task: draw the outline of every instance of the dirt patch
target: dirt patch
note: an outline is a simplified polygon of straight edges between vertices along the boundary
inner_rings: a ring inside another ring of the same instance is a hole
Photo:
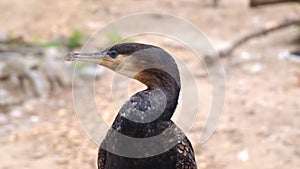
[[[198,138],[202,128],[205,118],[201,118],[195,125],[189,136],[195,148],[197,161],[199,168],[206,168],[215,169],[219,168],[230,169],[234,168],[297,169],[300,164],[300,111],[300,100],[296,98],[300,95],[300,87],[297,81],[297,77],[300,71],[299,66],[283,59],[278,55],[288,49],[295,49],[300,47],[292,41],[300,34],[293,27],[264,37],[252,40],[234,52],[232,57],[221,60],[225,65],[237,61],[242,61],[246,63],[230,67],[227,71],[226,103],[222,120],[216,132],[205,144],[200,144]],[[247,9],[247,0],[241,1],[236,0],[222,1],[220,7],[216,9],[200,1],[139,1],[135,0],[125,1],[83,1],[79,0],[71,1],[38,1],[30,0],[19,2],[3,0],[0,6],[2,17],[0,21],[1,32],[20,34],[30,41],[37,37],[49,39],[62,34],[67,35],[75,29],[79,30],[89,35],[106,24],[122,16],[138,12],[151,11],[170,13],[187,19],[204,32],[216,47],[222,46],[227,41],[233,39],[239,35],[257,28],[264,24],[271,24],[289,16],[300,15],[300,6],[295,3],[252,9]],[[33,169],[42,167],[51,169],[62,168],[96,168],[97,146],[84,133],[80,126],[73,107],[71,90],[66,90],[53,94],[47,102],[41,103],[34,108],[35,112],[39,112],[40,122],[33,126],[4,135],[1,139],[0,168],[29,168]],[[111,112],[115,113],[115,108],[108,92],[110,87],[107,81],[111,80],[112,72],[105,70],[104,74],[98,81],[96,100],[99,105],[104,107],[108,122],[112,120]],[[211,95],[209,79],[197,77],[203,97],[201,101],[204,106],[200,113],[205,115],[211,103]],[[168,50],[180,57],[185,57],[190,52],[170,46],[165,46]],[[203,66],[195,64],[187,57],[189,65],[195,73],[203,71]],[[55,104],[58,99],[65,101],[64,107]],[[255,59],[257,62],[247,62],[246,59]]]

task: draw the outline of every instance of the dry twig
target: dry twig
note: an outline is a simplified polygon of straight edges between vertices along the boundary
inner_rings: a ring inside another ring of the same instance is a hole
[[[237,48],[237,47],[250,40],[257,37],[268,34],[268,33],[276,31],[293,25],[300,24],[300,16],[296,17],[287,19],[283,21],[278,24],[274,25],[266,26],[264,28],[257,30],[253,32],[249,32],[249,33],[242,36],[238,38],[232,42],[226,47],[218,51],[220,57],[225,57],[231,54],[233,50]]]
[[[268,5],[281,3],[292,2],[300,2],[299,0],[250,0],[250,7],[255,7],[264,5]]]

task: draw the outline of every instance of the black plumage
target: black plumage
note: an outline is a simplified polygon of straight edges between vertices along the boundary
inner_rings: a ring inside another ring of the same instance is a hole
[[[195,169],[197,168],[194,156],[194,151],[190,142],[181,130],[174,123],[171,118],[177,106],[180,89],[180,83],[179,72],[176,64],[172,57],[165,51],[158,47],[150,45],[135,43],[123,43],[114,46],[100,53],[105,53],[106,62],[100,64],[128,77],[135,79],[145,84],[148,88],[135,94],[123,105],[113,123],[112,127],[108,132],[99,149],[98,158],[98,169]],[[142,143],[137,143],[131,144],[121,139],[115,131],[129,137],[136,138],[151,138],[169,132],[168,136],[159,138],[146,144]],[[119,154],[127,154],[129,150],[133,154],[139,154],[138,158]],[[81,58],[80,54],[71,54],[75,60]],[[107,150],[110,145],[115,152]],[[113,62],[118,64],[110,64],[107,67],[107,62]],[[130,62],[130,64],[122,64],[122,62]],[[158,154],[159,150],[165,150]]]

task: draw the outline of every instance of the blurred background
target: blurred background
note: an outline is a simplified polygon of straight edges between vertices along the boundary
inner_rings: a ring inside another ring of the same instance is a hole
[[[0,23],[0,163],[0,169],[28,168],[32,169],[43,168],[47,169],[96,168],[96,160],[98,148],[82,129],[75,113],[72,96],[72,73],[75,68],[79,72],[77,76],[83,81],[76,83],[75,89],[84,89],[84,80],[95,77],[95,69],[83,64],[65,63],[63,56],[70,51],[79,51],[86,40],[96,31],[107,24],[121,17],[140,12],[160,12],[175,15],[185,19],[198,27],[215,47],[219,53],[226,72],[226,102],[222,118],[214,135],[206,143],[200,143],[199,139],[212,98],[211,85],[204,66],[189,57],[195,54],[178,42],[167,38],[147,35],[132,38],[128,41],[151,43],[162,47],[183,61],[193,74],[199,86],[201,107],[199,117],[188,135],[194,146],[199,169],[233,169],[237,168],[246,169],[260,168],[267,169],[298,169],[300,165],[300,18],[300,1],[276,0],[172,0],[159,1],[129,0],[124,1],[68,0],[63,1],[49,0],[40,1],[36,0],[19,1],[1,0],[0,5],[1,16]],[[101,110],[101,114],[109,125],[117,112],[111,95],[112,71],[98,67],[96,78],[95,99]],[[99,50],[122,39],[118,32],[110,32],[106,38],[94,44]],[[133,82],[129,90],[121,97],[128,97],[127,93],[134,93],[144,86]]]

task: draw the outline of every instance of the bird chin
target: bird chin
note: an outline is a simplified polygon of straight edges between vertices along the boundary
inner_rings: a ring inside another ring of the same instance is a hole
[[[129,78],[134,78],[140,71],[133,69],[121,68],[123,67],[119,68],[121,67],[117,68],[116,72],[118,72],[120,74]]]

